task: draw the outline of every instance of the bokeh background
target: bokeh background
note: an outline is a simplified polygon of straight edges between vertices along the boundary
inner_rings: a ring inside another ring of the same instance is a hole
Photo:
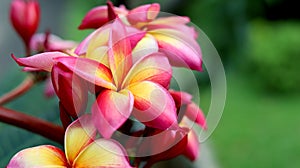
[[[284,167],[295,168],[300,168],[300,86],[300,13],[298,8],[297,1],[289,0],[180,0],[149,1],[129,0],[125,1],[112,1],[116,4],[125,4],[129,9],[145,3],[160,2],[163,11],[176,14],[189,16],[192,22],[204,31],[214,44],[220,55],[225,68],[227,80],[227,95],[226,106],[221,120],[216,130],[208,140],[201,145],[208,146],[210,152],[201,152],[200,156],[215,163],[202,167],[239,168],[280,168]],[[94,0],[87,1],[73,0],[54,0],[48,1],[40,0],[42,14],[39,32],[43,32],[47,30],[64,38],[78,41],[83,39],[90,31],[80,31],[76,29],[85,13],[92,7],[104,4],[104,1]],[[0,5],[0,95],[15,87],[26,76],[10,57],[11,52],[20,57],[24,54],[22,43],[10,25],[8,13],[10,0],[1,0]],[[0,167],[4,167],[12,156],[21,149],[42,144],[55,144],[47,139],[15,127],[0,122]],[[26,94],[15,101],[6,105],[6,107],[25,112],[59,124],[57,116],[58,109],[55,98],[47,99],[43,96],[43,84],[39,84]],[[204,112],[208,111],[210,103],[210,84],[206,71],[201,74],[197,74],[199,85],[201,89],[201,100],[200,104]],[[210,154],[212,158],[207,158],[206,153]]]

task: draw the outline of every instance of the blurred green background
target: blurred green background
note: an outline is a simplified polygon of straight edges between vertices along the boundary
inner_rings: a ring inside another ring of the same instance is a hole
[[[144,3],[160,2],[163,11],[190,17],[192,22],[204,31],[214,44],[220,55],[225,68],[227,80],[227,97],[225,110],[217,128],[208,141],[210,147],[215,158],[216,165],[221,168],[280,168],[284,167],[295,168],[300,168],[300,93],[300,19],[297,1],[289,0],[194,0],[187,1],[181,0],[147,1],[130,0],[126,1],[112,1],[116,4],[124,3],[129,9]],[[90,1],[70,0],[64,1],[54,0],[46,2],[41,0],[42,22],[39,31],[42,32],[48,29],[66,39],[81,40],[91,31],[80,31],[76,29],[85,13],[93,6],[104,4],[104,1]],[[0,1],[2,9],[0,15],[1,19],[0,26],[0,95],[13,88],[16,83],[21,81],[24,76],[19,69],[8,56],[12,52],[19,56],[22,56],[22,45],[18,38],[9,25],[8,16],[9,0]],[[53,143],[39,136],[5,124],[0,123],[0,167],[5,166],[12,155],[22,148],[48,143]],[[40,84],[27,94],[14,102],[7,105],[7,107],[26,112],[54,122],[58,123],[56,99],[44,99],[42,91],[44,85]],[[202,75],[197,75],[201,91],[201,100],[200,105],[206,113],[210,104],[210,86],[207,73],[203,71]]]

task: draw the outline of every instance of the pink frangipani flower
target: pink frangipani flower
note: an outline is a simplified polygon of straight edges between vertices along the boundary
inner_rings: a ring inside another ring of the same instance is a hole
[[[108,5],[108,7],[104,6],[97,7],[93,9],[87,13],[79,27],[81,29],[96,28],[100,25],[104,25],[104,21],[109,21],[108,16],[108,12],[110,8],[119,16],[124,23],[128,25],[136,28],[146,32],[148,37],[155,39],[156,44],[160,51],[165,53],[168,57],[171,64],[175,66],[186,67],[198,71],[202,70],[202,61],[201,59],[202,55],[201,50],[196,40],[197,34],[193,27],[185,25],[190,22],[189,18],[187,17],[174,16],[157,18],[160,10],[160,4],[154,3],[140,6],[129,11],[123,8],[119,8]]]
[[[96,135],[96,129],[92,123],[90,115],[85,115],[73,122],[67,129],[65,135],[65,140],[64,144],[65,152],[58,148],[54,146],[48,145],[43,145],[35,147],[25,149],[17,153],[10,161],[7,168],[25,168],[40,167],[38,168],[54,167],[67,168],[72,167],[76,168],[93,167],[110,167],[127,168],[131,167],[128,162],[127,155],[124,148],[117,142],[113,140],[107,139],[95,139]]]

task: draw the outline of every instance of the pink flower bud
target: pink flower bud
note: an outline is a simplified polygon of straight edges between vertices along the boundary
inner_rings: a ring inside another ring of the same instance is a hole
[[[12,23],[12,24],[16,31],[21,37],[24,41],[26,45],[29,45],[30,40],[33,35],[37,29],[38,27],[40,16],[40,8],[38,2],[35,0],[13,0],[11,4],[10,15],[10,19]]]

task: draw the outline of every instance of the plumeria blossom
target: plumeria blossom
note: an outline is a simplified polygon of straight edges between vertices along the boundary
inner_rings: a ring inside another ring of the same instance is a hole
[[[105,21],[109,21],[107,13],[111,10],[115,12],[115,14],[119,16],[125,24],[141,30],[147,33],[145,37],[145,41],[152,42],[157,46],[157,50],[161,51],[167,55],[169,59],[171,64],[175,66],[186,67],[198,71],[202,70],[201,50],[196,40],[197,34],[193,27],[185,25],[190,22],[189,18],[187,17],[174,16],[157,18],[160,10],[160,5],[156,3],[140,6],[131,10],[128,10],[123,7],[112,7],[108,2],[108,7],[104,6],[101,6],[94,8],[87,13],[79,27],[80,29],[97,28],[100,26],[105,24]]]
[[[67,129],[65,135],[65,140],[64,144],[65,152],[58,148],[54,146],[48,145],[43,145],[35,147],[25,149],[17,153],[10,161],[7,168],[24,168],[41,167],[39,168],[48,167],[54,167],[67,168],[71,167],[75,168],[98,167],[115,167],[124,168],[131,167],[128,162],[127,156],[125,151],[123,147],[117,142],[113,140],[103,139],[95,139],[96,135],[96,129],[92,123],[89,115],[85,115],[80,118],[72,123]]]
[[[128,34],[125,25],[117,18],[114,22],[100,30],[93,33],[93,36],[89,37],[78,46],[75,51],[78,55],[72,56],[59,52],[49,52],[35,55],[27,58],[14,58],[19,65],[43,69],[47,71],[51,71],[55,63],[60,68],[64,67],[70,70],[80,77],[87,81],[103,88],[92,108],[93,119],[100,133],[103,137],[108,138],[126,121],[131,114],[136,118],[147,126],[162,129],[166,129],[170,127],[176,127],[177,120],[175,103],[168,91],[165,88],[169,85],[172,73],[171,67],[167,58],[163,53],[155,53],[149,54],[134,62],[132,60],[132,46],[137,45],[138,40],[135,39],[142,36],[138,33],[136,38],[130,31]],[[86,48],[85,53],[79,54],[83,48]],[[85,41],[89,41],[88,46],[85,46]]]

